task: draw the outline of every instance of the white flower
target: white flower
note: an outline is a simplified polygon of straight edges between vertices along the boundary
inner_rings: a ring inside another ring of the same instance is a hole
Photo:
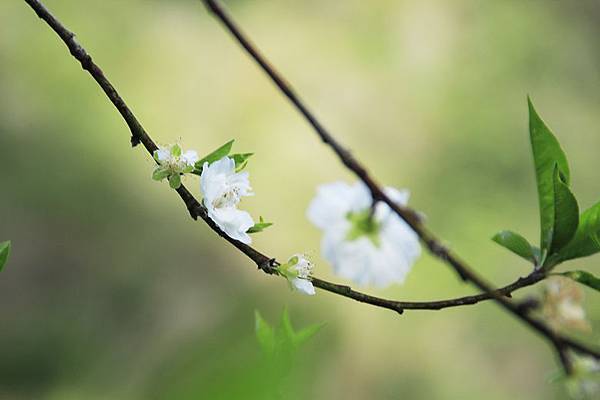
[[[154,152],[154,157],[161,167],[165,168],[172,172],[182,173],[191,172],[199,158],[197,152],[192,150],[189,150],[183,153],[179,145],[176,144],[172,145],[159,147],[159,149]]]
[[[168,178],[170,185],[176,189],[180,186],[181,182],[180,174],[189,173],[193,171],[196,163],[199,159],[197,154],[194,150],[189,150],[182,154],[182,151],[179,145],[175,144],[174,145],[162,146],[153,153],[154,157],[158,164],[153,173],[153,178],[158,181]]]
[[[313,266],[309,259],[304,254],[295,254],[289,259],[287,264],[281,266],[280,271],[287,279],[293,289],[307,295],[315,295],[315,290],[310,278]]]
[[[544,313],[550,324],[556,329],[562,327],[566,327],[582,331],[589,331],[591,328],[586,316],[583,306],[584,294],[580,287],[569,279],[561,277],[552,277],[546,284],[544,296]]]
[[[181,157],[182,162],[184,162],[186,166],[194,168],[196,162],[200,160],[199,159],[197,152],[192,150],[187,150],[189,151],[184,152]]]
[[[203,204],[207,209],[209,217],[229,236],[246,244],[251,243],[251,239],[247,232],[254,224],[252,217],[246,211],[238,210],[237,206],[243,196],[252,196],[248,172],[242,172],[236,173],[235,161],[227,156],[210,164],[205,162],[201,174],[201,189],[204,195]]]
[[[394,282],[402,283],[421,252],[418,237],[414,231],[384,203],[380,202],[371,210],[372,199],[369,190],[361,181],[351,186],[342,181],[320,186],[307,211],[307,215],[310,221],[324,232],[321,244],[322,255],[333,267],[335,273],[360,285],[372,285],[383,288]],[[398,204],[406,205],[409,197],[408,190],[399,191],[393,188],[385,188],[385,193]]]

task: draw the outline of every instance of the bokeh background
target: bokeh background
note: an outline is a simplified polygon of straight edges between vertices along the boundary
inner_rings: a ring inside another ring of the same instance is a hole
[[[254,309],[274,323],[287,305],[296,327],[325,321],[326,325],[301,351],[281,391],[284,399],[564,399],[562,386],[547,383],[557,364],[547,344],[492,303],[442,311],[408,312],[400,316],[323,292],[309,298],[290,292],[284,282],[257,272],[255,266],[200,222],[193,222],[168,184],[151,181],[152,161],[141,148],[131,149],[125,123],[92,80],[69,55],[63,44],[22,0],[0,2],[0,240],[13,239],[13,255],[0,277],[0,399],[265,399],[279,383],[266,374],[254,333]],[[328,126],[386,184],[412,190],[411,205],[425,213],[432,229],[490,280],[501,285],[529,272],[529,266],[488,239],[499,229],[514,229],[537,242],[538,211],[527,131],[527,92],[558,137],[570,158],[574,191],[585,209],[600,198],[597,163],[600,146],[600,4],[596,1],[409,1],[239,0],[226,2],[236,18]],[[197,0],[45,1],[46,5],[73,31],[110,78],[152,136],[160,143],[179,142],[204,154],[235,137],[235,151],[257,153],[248,166],[256,196],[244,200],[244,208],[276,224],[255,238],[256,247],[280,259],[302,250],[314,256],[318,276],[335,279],[319,255],[320,234],[304,216],[317,185],[335,180],[354,180]],[[438,299],[475,293],[443,265],[424,254],[404,285],[368,292],[404,300]],[[587,292],[587,310],[596,332],[600,329],[600,304]],[[570,264],[598,272],[598,257]],[[192,177],[184,182],[199,195],[199,181]],[[583,337],[598,344],[598,332]],[[539,287],[521,293],[539,295]]]

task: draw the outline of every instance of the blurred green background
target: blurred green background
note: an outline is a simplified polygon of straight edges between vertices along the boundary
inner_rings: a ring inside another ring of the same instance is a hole
[[[254,310],[258,308],[268,321],[276,321],[286,304],[297,327],[324,321],[327,325],[303,349],[281,392],[284,399],[563,399],[563,388],[546,382],[556,363],[548,345],[491,303],[442,311],[408,312],[400,316],[323,292],[310,299],[289,291],[284,281],[259,274],[251,263],[200,222],[193,222],[168,184],[151,181],[152,161],[141,148],[130,149],[127,127],[95,83],[70,56],[62,43],[22,0],[0,2],[0,240],[13,239],[13,254],[0,278],[0,399],[234,399],[267,398],[277,384],[266,374],[254,335]],[[235,1],[226,2],[240,23],[328,126],[384,183],[412,190],[411,205],[425,213],[432,229],[490,280],[503,285],[530,271],[527,264],[488,240],[498,229],[515,229],[537,242],[538,211],[527,131],[526,93],[531,94],[538,110],[560,139],[571,161],[573,187],[584,209],[600,198],[597,164],[600,141],[600,3],[596,1],[322,1]],[[244,200],[243,207],[276,223],[254,239],[257,248],[281,259],[301,250],[315,256],[317,276],[334,279],[329,266],[319,258],[320,233],[305,219],[305,210],[318,184],[340,179],[354,180],[197,0],[64,1],[46,0],[46,5],[73,31],[116,86],[151,135],[161,144],[176,141],[203,154],[235,137],[235,151],[255,151],[248,169],[257,196]],[[443,265],[424,254],[404,285],[370,293],[406,300],[428,300],[475,293]],[[587,309],[596,333],[600,327],[600,304],[588,293]],[[598,272],[599,257],[570,264]],[[200,183],[193,177],[184,182],[198,195]],[[599,333],[584,338],[598,344]],[[539,287],[521,292],[538,294]]]

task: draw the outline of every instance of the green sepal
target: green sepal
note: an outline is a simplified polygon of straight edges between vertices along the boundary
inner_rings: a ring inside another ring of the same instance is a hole
[[[365,236],[372,242],[375,247],[379,247],[380,243],[379,233],[381,226],[373,217],[371,208],[362,211],[350,212],[346,215],[346,219],[352,224],[346,235],[346,239],[349,241],[353,241],[362,237]]]
[[[299,263],[299,259],[298,256],[292,256],[288,261],[287,265],[292,266],[297,265]]]
[[[277,267],[277,271],[279,274],[287,279],[291,289],[292,288],[291,279],[298,277],[298,273],[293,267],[298,264],[299,260],[298,256],[292,256],[286,263],[282,264]]]
[[[168,168],[161,167],[157,167],[153,172],[152,177],[153,180],[160,181],[168,177],[171,173]]]
[[[181,176],[178,174],[173,174],[168,177],[168,179],[170,187],[174,189],[178,189],[181,185]]]

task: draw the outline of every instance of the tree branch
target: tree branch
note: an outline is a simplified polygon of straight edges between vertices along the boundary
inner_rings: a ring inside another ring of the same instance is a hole
[[[133,140],[141,143],[150,155],[157,149],[156,145],[113,86],[83,47],[76,42],[75,35],[59,22],[39,0],[25,0],[34,10],[38,16],[46,22],[59,36],[67,46],[72,54],[81,64],[84,70],[88,71],[105,92],[108,98],[119,111],[126,122],[131,132]],[[428,302],[413,302],[390,300],[373,296],[354,290],[350,287],[315,278],[312,283],[323,290],[365,303],[402,313],[404,309],[419,310],[438,310],[444,308],[474,304],[491,298],[488,294],[483,294],[452,299]],[[243,243],[229,237],[208,216],[205,208],[189,191],[185,186],[181,185],[176,191],[184,203],[191,217],[195,220],[199,217],[215,232],[234,246],[252,260],[260,269],[269,274],[275,274],[278,262],[274,259]],[[515,282],[497,290],[503,295],[508,295],[518,289],[535,284],[546,277],[540,274],[532,274],[525,278],[520,278]]]
[[[424,226],[417,212],[408,207],[400,205],[391,200],[384,192],[382,188],[370,175],[365,167],[344,147],[329,133],[281,75],[267,60],[227,13],[218,0],[201,0],[213,14],[227,29],[248,54],[255,61],[313,128],[322,141],[331,147],[342,163],[350,170],[369,188],[374,203],[380,201],[384,202],[416,232],[431,254],[438,258],[453,268],[463,280],[470,282],[491,297],[505,309],[548,340],[552,344],[559,355],[565,371],[570,374],[571,369],[563,356],[565,345],[579,352],[588,354],[600,359],[600,352],[580,344],[568,338],[559,335],[543,322],[530,316],[528,310],[511,301],[498,292],[482,278],[478,276],[470,266],[447,248],[441,244],[440,240]]]
[[[493,295],[487,293],[444,300],[432,301],[412,302],[388,300],[371,296],[354,290],[348,286],[335,284],[315,278],[313,278],[313,284],[320,288],[358,301],[377,305],[381,307],[391,309],[400,313],[406,310],[429,310],[436,311],[442,309],[476,304],[480,302],[493,299]],[[536,271],[529,275],[521,278],[510,284],[493,291],[500,296],[510,297],[513,292],[519,289],[530,286],[546,278],[544,274]]]
[[[150,155],[157,149],[156,145],[102,71],[93,61],[90,55],[86,51],[75,39],[75,35],[59,22],[39,0],[24,0],[41,19],[45,21],[59,36],[66,45],[71,53],[80,63],[83,69],[87,71],[99,85],[122,116],[129,128],[132,136],[131,142],[134,147],[141,142]],[[533,273],[524,278],[520,278],[513,283],[497,290],[490,288],[483,294],[447,300],[428,302],[405,302],[390,300],[368,295],[354,290],[348,286],[336,284],[313,277],[313,284],[322,289],[352,299],[379,307],[393,310],[402,314],[404,309],[425,310],[438,310],[443,308],[467,305],[490,299],[494,299],[504,304],[508,304],[512,307],[519,308],[504,298],[516,290],[536,283],[546,277],[540,273]],[[203,205],[182,185],[177,192],[184,203],[191,217],[195,220],[199,217],[214,231],[256,263],[257,267],[268,274],[277,274],[276,268],[279,264],[276,260],[243,243],[229,237],[209,218]],[[568,338],[551,334],[550,339],[559,350],[562,360],[566,347],[598,357],[598,353]],[[414,211],[407,209],[408,215],[414,215],[413,223],[420,226],[420,220]],[[385,195],[380,198],[372,191],[374,199],[387,202]],[[331,137],[327,136],[327,143],[333,143],[333,147],[337,146]],[[356,170],[352,163],[345,164],[351,169]],[[473,280],[473,276],[465,275],[466,279]],[[543,333],[545,326],[539,322]],[[269,65],[265,64],[268,70],[273,70]],[[393,203],[393,209],[400,207]],[[314,122],[319,126],[318,122],[313,118]],[[285,88],[286,84],[281,81]]]

